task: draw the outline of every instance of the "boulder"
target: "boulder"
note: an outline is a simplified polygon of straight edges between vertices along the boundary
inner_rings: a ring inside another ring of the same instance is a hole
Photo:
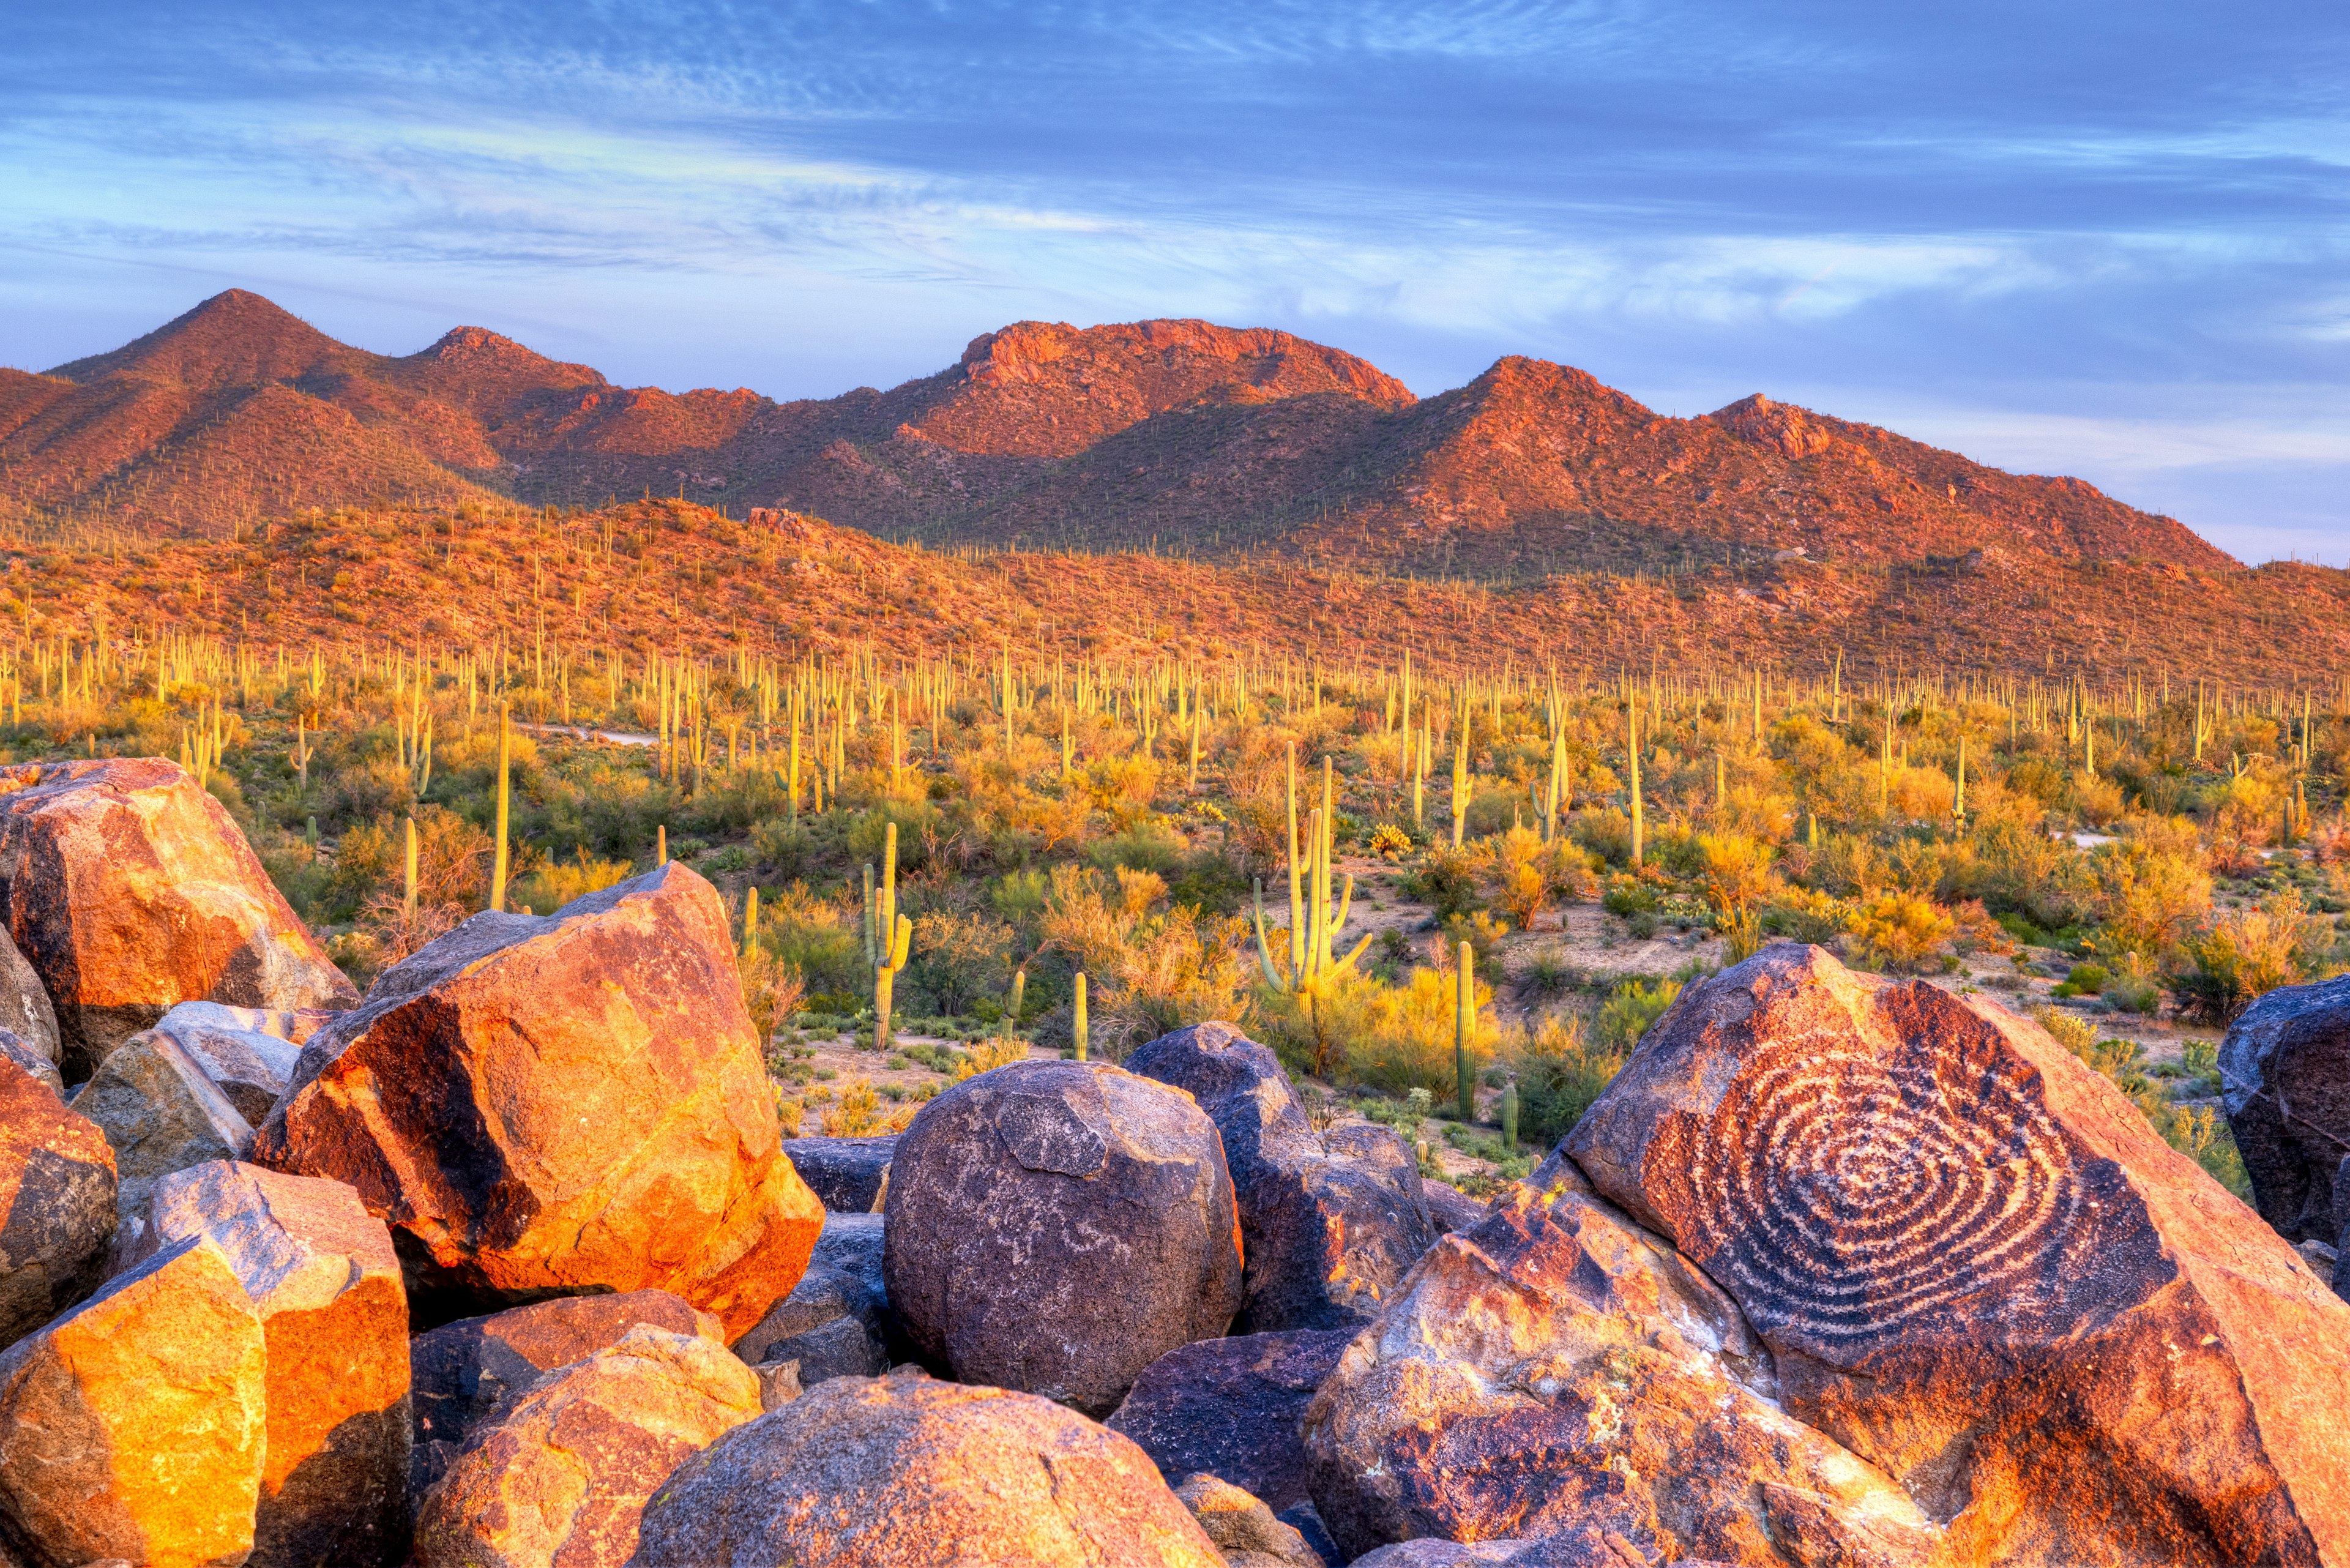
[[[665,1288],[715,1314],[731,1336],[747,1331],[799,1277],[822,1222],[822,1209],[781,1154],[773,1096],[742,996],[723,908],[708,882],[675,861],[541,918],[485,911],[385,971],[362,1005],[330,1021],[304,1046],[290,1089],[256,1137],[253,1158],[276,1168],[348,1180],[390,1226],[411,1275],[413,1306],[427,1324],[555,1295]]]
[[[117,1224],[115,1154],[99,1127],[64,1104],[51,1087],[10,1059],[0,1059],[0,1346],[16,1342],[89,1293],[105,1276],[109,1244]]]
[[[1097,1568],[1224,1568],[1222,1558],[1140,1450],[1128,1441],[1054,1402],[1013,1391],[937,1382],[910,1367],[879,1379],[837,1378],[727,1435],[681,1466],[646,1508],[634,1568],[940,1568],[983,1563],[993,1568],[1051,1568],[1080,1563]]]
[[[211,1002],[184,1002],[169,1011],[150,1033],[172,1039],[252,1126],[263,1124],[288,1086],[302,1045],[336,1013],[322,1010],[287,1012],[233,1007]]]
[[[1173,1490],[1222,1554],[1229,1568],[1322,1568],[1322,1559],[1296,1530],[1279,1521],[1261,1499],[1211,1474],[1191,1474]]]
[[[2334,1176],[2350,1147],[2350,975],[2311,984],[2280,987],[2259,997],[2230,1028],[2220,1048],[2221,1100],[2253,1189],[2253,1200],[2262,1217],[2290,1241],[2336,1243],[2343,1231],[2334,1219]]]
[[[616,1345],[639,1324],[723,1342],[718,1320],[667,1291],[645,1290],[629,1293],[555,1299],[442,1325],[414,1337],[409,1347],[414,1426],[411,1498],[417,1501],[440,1476],[473,1429],[546,1372],[574,1364]]]
[[[116,1152],[119,1180],[118,1209],[130,1241],[135,1239],[153,1188],[164,1176],[206,1163],[244,1159],[253,1142],[253,1129],[192,1059],[172,1038],[149,1030],[114,1049],[76,1096],[73,1106],[101,1129]]]
[[[1471,1197],[1447,1182],[1423,1179],[1420,1190],[1430,1218],[1432,1230],[1440,1233],[1451,1233],[1468,1230],[1481,1222],[1488,1211],[1488,1203]]]
[[[0,1057],[32,1076],[63,1100],[67,1089],[53,1058],[11,1030],[0,1026]]]
[[[1367,1323],[1434,1237],[1413,1153],[1392,1130],[1359,1125],[1317,1135],[1275,1054],[1227,1023],[1207,1023],[1180,1029],[1139,1047],[1126,1061],[1128,1070],[1187,1091],[1219,1128],[1236,1191],[1246,1264],[1241,1329],[1244,1332],[1335,1328]]]
[[[727,1431],[762,1414],[760,1380],[720,1345],[704,1337],[639,1324],[610,1347],[539,1378],[472,1436],[423,1501],[416,1521],[414,1557],[421,1568],[620,1568],[636,1550],[645,1501],[681,1463]]]
[[[1108,1414],[1143,1368],[1177,1345],[1223,1333],[1241,1300],[1242,1258],[1232,1189],[1215,1127],[1188,1096],[1104,1063],[1033,1061],[995,1069],[952,1086],[924,1106],[898,1146],[886,1205],[884,1272],[891,1312],[921,1354],[962,1380],[1041,1394],[1097,1416]]]
[[[862,1213],[877,1211],[899,1135],[854,1137],[806,1137],[785,1140],[783,1147],[802,1179],[817,1196],[827,1211]]]
[[[293,1009],[352,1006],[358,994],[295,915],[223,806],[176,765],[159,757],[33,763],[0,770],[0,921],[54,1004],[67,1080],[80,1082],[116,1047],[182,1001],[209,1000],[255,1008]]]
[[[1307,1331],[1204,1339],[1173,1350],[1148,1367],[1106,1425],[1138,1442],[1167,1477],[1211,1472],[1281,1511],[1308,1497],[1307,1468],[1301,1430],[1304,1416],[1321,1381],[1334,1369],[1356,1331]]]
[[[1569,1533],[1534,1540],[1491,1540],[1464,1544],[1429,1539],[1413,1540],[1382,1548],[1356,1560],[1356,1568],[1653,1568],[1663,1560],[1617,1534],[1590,1527]],[[1703,1560],[1675,1559],[1676,1568],[1721,1568]],[[1864,1568],[1863,1560],[1851,1560],[1853,1568]]]
[[[260,1319],[265,1343],[265,1459],[254,1520],[254,1548],[246,1568],[317,1568],[381,1560],[404,1542],[410,1440],[408,1313],[389,1232],[342,1183],[282,1175],[246,1164],[218,1162],[169,1174],[155,1183],[135,1241],[118,1250],[118,1267],[135,1268],[150,1255],[192,1240],[209,1241],[227,1260]]]
[[[808,1267],[789,1295],[733,1345],[739,1357],[754,1365],[790,1360],[799,1363],[797,1379],[803,1387],[838,1376],[879,1376],[890,1364],[886,1290],[881,1274],[882,1229],[879,1215],[829,1213]]]
[[[266,1460],[266,1350],[263,1324],[234,1268],[215,1242],[202,1238],[179,1241],[113,1280],[81,1306],[0,1354],[0,1519],[47,1563],[82,1564],[110,1558],[168,1568],[244,1563],[254,1542],[255,1511]]]
[[[0,1028],[16,1035],[54,1066],[62,1061],[62,1043],[55,1011],[39,976],[11,940],[4,926],[0,928]]]
[[[1781,944],[1685,991],[1564,1146],[1597,1188],[1672,1242],[1735,1300],[1775,1358],[1784,1407],[1892,1475],[1948,1532],[1956,1562],[2179,1564],[2350,1562],[2350,1428],[2340,1409],[2350,1378],[2350,1310],[2259,1217],[2165,1144],[2122,1094],[2032,1024],[1986,1001],[1848,972],[1824,950]]]
[[[1338,1545],[1352,1556],[1421,1535],[1462,1541],[1551,1535],[1589,1528],[1614,1532],[1659,1556],[1705,1556],[1742,1564],[1850,1562],[1884,1568],[1930,1562],[1941,1534],[1900,1490],[1827,1437],[1781,1412],[1769,1356],[1749,1334],[1734,1303],[1669,1247],[1591,1192],[1556,1158],[1503,1195],[1477,1228],[1440,1239],[1376,1325],[1351,1343],[1308,1407],[1304,1430],[1315,1503]],[[1780,1552],[1799,1541],[1810,1555]]]

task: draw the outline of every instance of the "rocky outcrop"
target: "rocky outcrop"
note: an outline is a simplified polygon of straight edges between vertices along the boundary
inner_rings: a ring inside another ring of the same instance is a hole
[[[2338,1245],[2345,1232],[2334,1215],[2337,1174],[2350,1152],[2350,976],[2312,984],[2279,987],[2253,1002],[2229,1032],[2220,1048],[2221,1099],[2261,1215],[2287,1240]]]
[[[148,1257],[190,1241],[209,1242],[225,1258],[260,1321],[265,1350],[265,1459],[253,1516],[253,1551],[246,1568],[322,1568],[381,1561],[405,1542],[411,1412],[407,1307],[389,1233],[346,1185],[221,1161],[171,1174],[155,1183],[138,1235],[119,1265],[133,1270]]]
[[[149,1033],[172,1040],[253,1127],[264,1123],[289,1085],[302,1045],[337,1014],[322,1010],[279,1012],[202,1002],[182,1003],[169,1011]]]
[[[635,1551],[645,1502],[682,1460],[762,1411],[759,1379],[720,1345],[703,1337],[639,1324],[610,1347],[539,1378],[472,1436],[423,1501],[416,1521],[415,1561],[422,1568],[620,1568]]]
[[[1428,1538],[1387,1546],[1356,1560],[1356,1568],[1656,1568],[1662,1560],[1618,1535],[1588,1528],[1570,1533],[1534,1540],[1492,1540],[1462,1544]],[[1682,1557],[1675,1568],[1720,1568],[1719,1564]]]
[[[147,758],[60,762],[0,770],[0,922],[36,974],[55,1008],[68,1082],[85,1080],[114,1048],[182,1002],[205,999],[246,1007],[278,1009],[350,1006],[357,993],[294,914],[222,805],[168,760]]]
[[[1223,1333],[1239,1303],[1243,1266],[1232,1185],[1215,1127],[1188,1096],[1103,1063],[1032,1062],[999,1068],[951,1087],[924,1106],[897,1148],[885,1210],[885,1276],[891,1310],[919,1350],[964,1381],[1039,1393],[1099,1417],[1114,1409],[1139,1372],[1176,1345]]]
[[[228,1257],[209,1239],[191,1239],[155,1254],[67,1315],[0,1354],[0,1517],[48,1563],[84,1564],[111,1559],[170,1568],[244,1563],[254,1543],[255,1511],[266,1462],[266,1346],[261,1319]]]
[[[1173,1490],[1222,1554],[1228,1568],[1322,1568],[1322,1559],[1297,1531],[1278,1520],[1263,1501],[1212,1474],[1191,1474]]]
[[[1432,1230],[1440,1234],[1465,1231],[1482,1221],[1488,1210],[1487,1203],[1470,1197],[1447,1182],[1423,1179],[1420,1191],[1430,1215]]]
[[[667,1291],[644,1290],[621,1293],[559,1298],[442,1325],[415,1337],[409,1347],[414,1422],[411,1498],[420,1500],[475,1428],[547,1372],[587,1359],[618,1344],[639,1324],[723,1342],[718,1320]]]
[[[62,1042],[54,1009],[39,976],[17,949],[4,929],[0,929],[0,1030],[7,1030],[55,1066],[62,1061]]]
[[[796,1381],[803,1387],[839,1376],[877,1376],[889,1369],[890,1328],[882,1270],[883,1226],[881,1216],[860,1213],[829,1213],[806,1270],[790,1293],[733,1345],[738,1356],[753,1366],[786,1361],[797,1363]]]
[[[634,1568],[701,1568],[726,1563],[794,1563],[794,1568],[941,1568],[969,1562],[1014,1568],[1081,1563],[1104,1568],[1224,1568],[1222,1557],[1139,1449],[1061,1406],[1014,1391],[941,1383],[908,1367],[879,1379],[838,1378],[728,1434],[681,1466],[646,1508]]]
[[[784,1149],[805,1182],[816,1193],[827,1211],[862,1213],[877,1210],[899,1135],[853,1137],[810,1137],[785,1140]]]
[[[241,1160],[251,1147],[254,1131],[193,1059],[171,1038],[151,1030],[135,1036],[110,1053],[74,1100],[76,1109],[101,1128],[116,1153],[119,1180],[118,1207],[124,1228],[135,1236],[153,1188],[164,1176],[209,1162]]]
[[[1436,1234],[1421,1196],[1421,1181],[1411,1152],[1390,1129],[1361,1126],[1316,1134],[1274,1054],[1225,1023],[1187,1026],[1140,1046],[1127,1060],[1128,1070],[1188,1091],[1219,1128],[1235,1186],[1246,1265],[1241,1328],[1245,1332],[1334,1328],[1367,1323]]]
[[[1355,1337],[1352,1329],[1253,1334],[1201,1340],[1170,1352],[1146,1369],[1106,1426],[1135,1440],[1168,1477],[1210,1472],[1283,1511],[1310,1495],[1301,1423],[1316,1390]]]
[[[1592,1194],[1556,1159],[1501,1199],[1479,1227],[1440,1240],[1376,1326],[1352,1342],[1309,1406],[1304,1428],[1315,1506],[1338,1544],[1352,1555],[1421,1535],[1458,1541],[1554,1535],[1592,1526],[1666,1557],[1698,1556],[1752,1565],[1847,1562],[1924,1567],[1939,1547],[1940,1532],[1887,1477],[1777,1408],[1770,1357],[1750,1336],[1735,1305],[1670,1248]]]
[[[117,1224],[115,1156],[101,1129],[64,1104],[53,1089],[11,1060],[0,1060],[0,1345],[9,1345],[43,1324],[91,1291],[104,1276],[109,1246]]]
[[[1684,992],[1564,1146],[1598,1189],[1664,1236],[1734,1299],[1774,1357],[1784,1407],[1889,1473],[1947,1530],[1956,1561],[2132,1564],[2315,1563],[2350,1558],[2350,1426],[2340,1418],[2340,1390],[2350,1386],[2350,1314],[2281,1238],[2150,1130],[2134,1106],[2031,1023],[1922,983],[1898,984],[1847,971],[1825,951],[1782,944]]]
[[[253,1158],[276,1168],[348,1179],[393,1228],[426,1322],[557,1294],[668,1289],[718,1316],[730,1335],[746,1331],[797,1281],[822,1222],[822,1210],[781,1153],[773,1097],[740,991],[724,910],[708,882],[676,862],[540,917],[482,913],[383,974],[362,1006],[332,1021],[305,1045],[290,1091],[256,1137]]]

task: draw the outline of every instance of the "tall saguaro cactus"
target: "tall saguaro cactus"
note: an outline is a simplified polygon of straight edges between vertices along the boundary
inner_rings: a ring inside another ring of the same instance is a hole
[[[1289,755],[1286,783],[1291,920],[1287,937],[1286,965],[1276,965],[1264,919],[1261,879],[1256,882],[1254,914],[1259,956],[1268,984],[1276,990],[1306,998],[1311,1009],[1328,982],[1355,965],[1372,940],[1368,934],[1341,959],[1333,957],[1334,938],[1346,923],[1353,892],[1353,876],[1345,874],[1337,901],[1331,900],[1335,807],[1334,782],[1330,761],[1325,757],[1321,806],[1310,813],[1302,841],[1297,826],[1294,746]]]

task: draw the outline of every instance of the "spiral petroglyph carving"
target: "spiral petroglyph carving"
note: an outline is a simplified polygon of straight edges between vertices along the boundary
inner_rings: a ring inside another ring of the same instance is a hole
[[[1793,1042],[1752,1057],[1689,1151],[1691,1195],[1721,1244],[1705,1264],[1754,1315],[1783,1330],[1833,1339],[1877,1334],[1983,1291],[2019,1291],[2055,1272],[2087,1200],[2067,1139],[2042,1106],[2033,1080],[2002,1074],[1950,1073],[1951,1061],[1921,1054],[1890,1061]]]

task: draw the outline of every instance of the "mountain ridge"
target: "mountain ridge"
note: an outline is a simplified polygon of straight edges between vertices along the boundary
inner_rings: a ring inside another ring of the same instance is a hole
[[[727,507],[781,506],[922,544],[1122,549],[1154,544],[1215,556],[1272,547],[1363,569],[1523,576],[1579,567],[1656,567],[1797,552],[1814,558],[1890,561],[2000,550],[2074,560],[2146,560],[2208,571],[2241,566],[2173,520],[2134,510],[2078,479],[2008,473],[1885,430],[1754,395],[1689,420],[1662,416],[1577,368],[1508,355],[1465,385],[1423,399],[1357,356],[1278,330],[1173,318],[1087,327],[1024,320],[975,337],[951,365],[891,388],[778,402],[749,389],[626,388],[481,327],[457,327],[413,355],[385,356],[341,343],[255,293],[230,289],[122,347],[37,373],[0,370],[0,456],[8,504],[28,518],[83,517],[155,535],[201,531],[314,505],[490,501],[587,505],[644,490]]]

